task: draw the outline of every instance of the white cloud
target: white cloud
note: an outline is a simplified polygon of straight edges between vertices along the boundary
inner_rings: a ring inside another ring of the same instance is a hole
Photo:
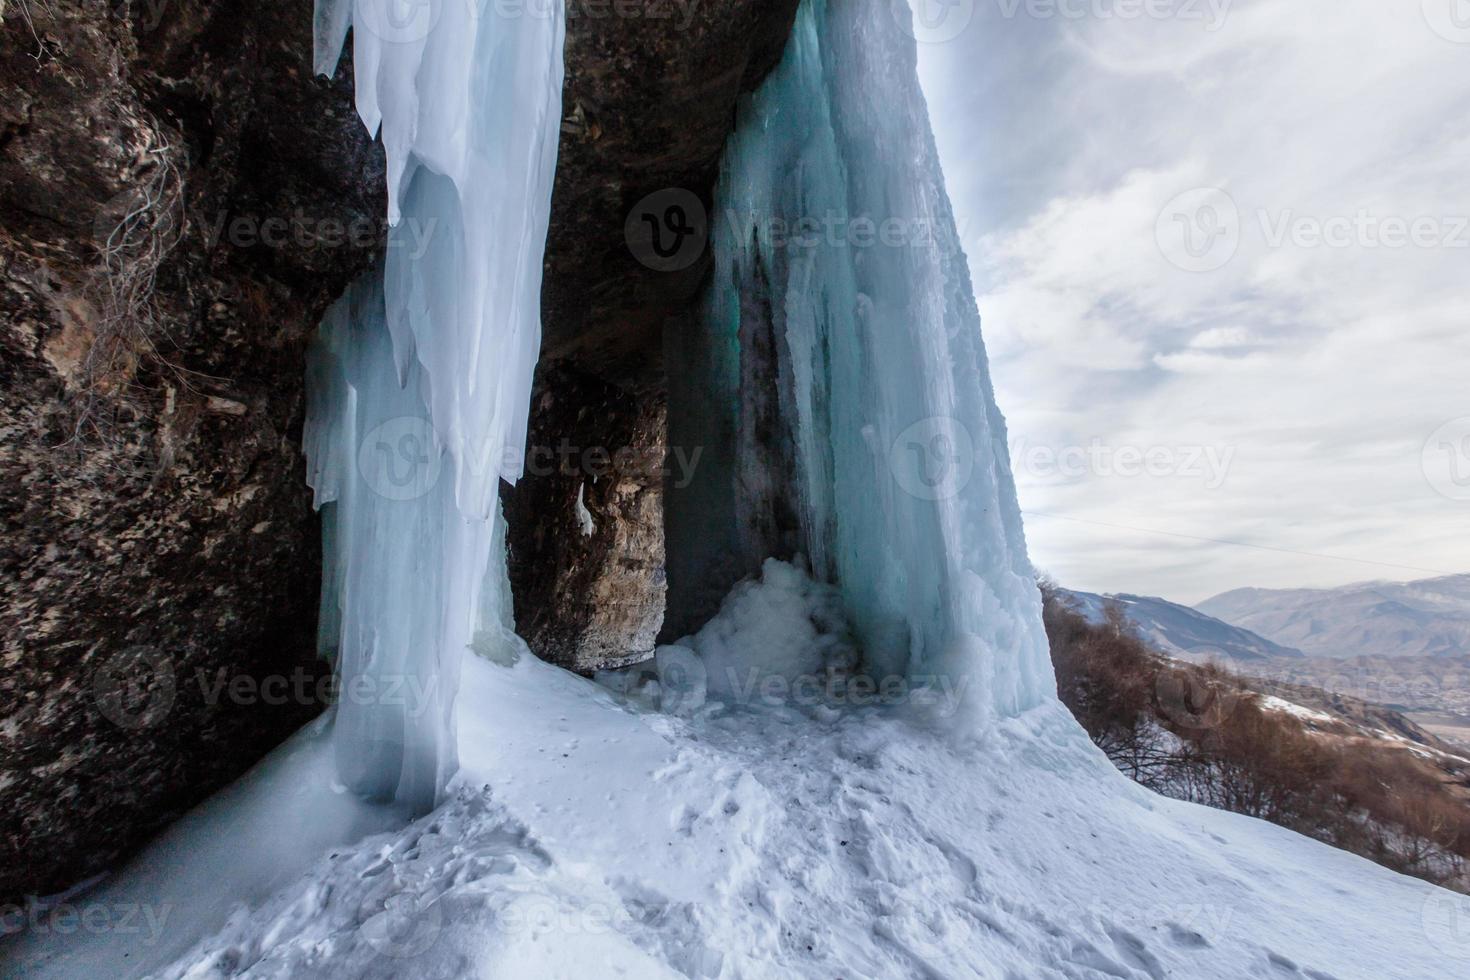
[[[999,394],[1014,437],[1034,446],[1206,447],[1235,453],[1225,481],[1215,490],[1183,477],[1098,475],[1062,482],[1019,477],[1022,506],[1033,513],[1027,530],[1036,563],[1078,587],[1152,592],[1190,601],[1239,585],[1323,584],[1464,570],[1470,509],[1433,491],[1422,469],[1424,442],[1444,422],[1470,414],[1470,230],[1464,248],[1449,247],[1456,221],[1469,212],[1470,137],[1463,124],[1470,97],[1470,47],[1451,44],[1430,30],[1417,4],[1367,0],[1238,0],[1215,32],[1185,21],[1004,17],[986,3],[961,39],[921,50],[921,68],[956,212],[964,228]],[[1194,273],[1171,264],[1155,232],[1162,209],[1183,191],[1221,187],[1238,212],[1233,253],[1218,269]],[[1381,232],[1418,221],[1441,232],[1436,246],[1384,247]],[[1318,245],[1311,232],[1324,228],[1347,235]]]

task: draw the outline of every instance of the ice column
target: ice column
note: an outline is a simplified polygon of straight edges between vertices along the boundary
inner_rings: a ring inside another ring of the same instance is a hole
[[[1054,692],[1040,610],[1008,459],[1004,421],[994,402],[976,305],[917,77],[915,47],[905,0],[805,0],[783,62],[743,110],[724,157],[711,228],[715,267],[703,329],[670,338],[672,425],[683,411],[704,414],[670,435],[714,442],[700,484],[670,500],[670,547],[703,541],[706,555],[670,564],[670,591],[703,587],[700,573],[748,550],[770,522],[748,512],[752,485],[787,501],[799,524],[795,549],[806,553],[817,575],[839,584],[873,672],[904,675],[918,684],[962,684],[971,722],[1020,712]],[[751,478],[748,446],[764,440],[772,403],[783,417],[788,449],[767,453],[777,461],[789,456],[793,473]]]
[[[460,658],[475,638],[483,610],[503,607],[498,480],[520,477],[533,372],[540,341],[539,298],[560,121],[564,24],[561,4],[498,5],[448,0],[318,0],[315,12],[316,70],[331,74],[351,26],[358,115],[385,145],[391,232],[384,266],[354,286],[327,315],[309,365],[306,447],[310,483],[324,512],[323,642],[336,656],[341,692],[334,729],[342,781],[364,795],[428,807],[456,766],[451,715]]]

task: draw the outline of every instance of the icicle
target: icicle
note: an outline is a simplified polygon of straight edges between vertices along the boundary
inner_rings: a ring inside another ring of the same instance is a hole
[[[355,285],[326,317],[309,368],[309,410],[304,442],[317,506],[333,504],[324,518],[324,584],[323,645],[336,649],[341,695],[335,725],[340,775],[348,786],[370,797],[399,799],[422,809],[432,804],[455,766],[451,713],[460,657],[475,639],[484,610],[504,608],[500,549],[498,480],[519,478],[533,371],[540,344],[539,298],[560,122],[564,26],[561,4],[515,8],[431,0],[318,0],[315,16],[316,69],[331,72],[351,25],[359,115],[370,131],[380,133],[387,154],[390,232],[384,268]]]
[[[668,540],[701,552],[670,563],[670,590],[708,588],[713,565],[731,553],[755,560],[746,503],[747,430],[759,427],[751,399],[778,388],[796,459],[791,503],[801,524],[799,545],[816,573],[840,584],[871,669],[924,684],[944,679],[965,689],[969,706],[985,717],[1015,713],[1040,702],[1053,687],[1038,600],[1006,452],[1005,424],[993,400],[975,302],[917,79],[914,43],[895,26],[910,15],[905,0],[805,0],[783,63],[744,109],[724,157],[712,225],[715,268],[704,333],[672,339],[670,356],[681,358],[670,395],[671,443],[724,444],[726,465],[713,452],[696,488],[674,499]],[[764,317],[778,349],[775,365],[750,374],[752,320]],[[681,422],[681,411],[707,416]]]

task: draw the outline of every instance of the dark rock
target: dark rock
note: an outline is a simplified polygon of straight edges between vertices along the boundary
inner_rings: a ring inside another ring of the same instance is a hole
[[[741,93],[752,91],[780,59],[798,6],[797,0],[723,0],[682,5],[651,0],[641,9],[669,17],[594,17],[588,11],[569,20],[563,128],[543,290],[544,360],[566,369],[541,371],[533,401],[532,446],[555,446],[565,436],[581,447],[644,450],[652,420],[666,417],[661,367],[663,337],[696,302],[711,265],[706,241],[696,236],[668,263],[643,264],[629,246],[624,227],[646,207],[657,220],[669,201],[692,211],[710,207],[719,160]],[[582,536],[575,512],[578,480],[529,474],[506,498],[517,626],[537,654],[570,668],[587,671],[646,649],[645,625],[661,617],[664,593],[662,486],[647,481],[615,494],[596,535]],[[690,442],[665,467],[671,479],[703,448]],[[599,435],[599,407],[606,406],[607,429]],[[595,496],[610,492],[605,485],[587,489]]]
[[[59,890],[109,864],[175,815],[241,771],[322,708],[314,682],[323,669],[312,656],[320,546],[299,459],[303,349],[323,308],[380,250],[383,163],[352,111],[350,75],[329,84],[309,77],[309,2],[123,4],[74,1],[7,6],[0,51],[0,527],[0,897]],[[306,241],[330,221],[361,228],[358,247]],[[288,683],[282,704],[275,687],[257,687],[270,676]],[[259,240],[279,225],[287,236],[278,243]]]
[[[798,0],[643,0],[644,17],[593,15],[591,4],[569,3],[563,130],[548,245],[546,285],[543,292],[544,350],[548,360],[573,359],[581,368],[614,380],[640,376],[649,356],[657,356],[665,318],[690,306],[710,268],[707,250],[695,247],[689,260],[671,271],[651,270],[636,259],[624,237],[625,223],[639,203],[657,193],[680,189],[709,208],[723,144],[732,128],[737,97],[754,89],[780,59],[795,16]]]

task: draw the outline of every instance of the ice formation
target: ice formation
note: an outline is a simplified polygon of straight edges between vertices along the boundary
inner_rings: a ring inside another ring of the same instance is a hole
[[[484,609],[504,605],[497,551],[498,481],[520,476],[533,371],[539,350],[542,265],[559,134],[565,24],[560,3],[509,10],[499,5],[391,0],[318,0],[315,15],[316,69],[331,74],[351,26],[357,106],[365,126],[380,135],[387,154],[390,232],[384,269],[354,286],[327,316],[310,367],[306,446],[310,481],[324,516],[323,647],[335,653],[343,694],[335,722],[340,778],[360,794],[428,808],[456,766],[451,715],[460,656],[471,646]]]
[[[671,338],[671,444],[717,446],[689,492],[675,497],[668,516],[670,595],[727,588],[732,555],[736,573],[753,571],[773,551],[805,554],[818,578],[839,583],[871,672],[922,683],[941,678],[964,684],[972,724],[1011,715],[1041,702],[1054,691],[1038,599],[1007,458],[1005,424],[994,402],[977,311],[917,77],[914,44],[896,25],[909,16],[902,0],[809,0],[801,8],[786,58],[742,113],[724,158],[711,229],[715,271],[704,329]],[[797,528],[781,527],[773,514],[794,513]],[[769,438],[774,416],[783,435]]]

